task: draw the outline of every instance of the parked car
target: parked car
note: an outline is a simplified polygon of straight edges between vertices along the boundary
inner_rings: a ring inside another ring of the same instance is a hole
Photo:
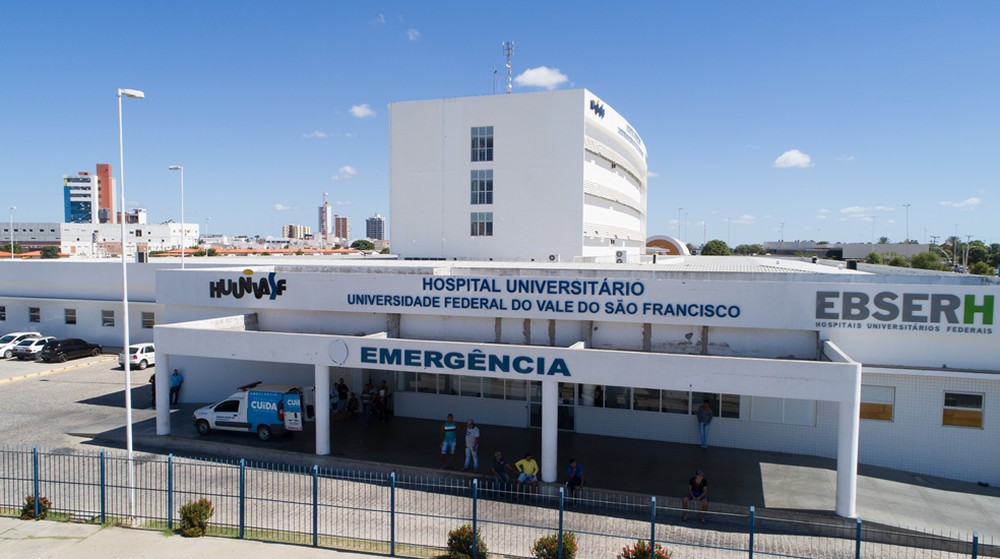
[[[81,339],[71,338],[69,339],[55,340],[51,341],[44,345],[38,356],[39,360],[47,362],[54,361],[66,362],[69,359],[87,356],[99,356],[102,352],[102,347],[97,344],[91,344]]]
[[[31,338],[39,338],[43,336],[38,332],[13,332],[0,337],[0,352],[5,360],[12,357],[13,353],[13,347],[23,340]]]
[[[46,343],[55,340],[55,337],[47,336],[46,337],[25,339],[17,344],[13,349],[13,356],[19,360],[32,359],[37,359],[38,354]]]
[[[133,344],[129,346],[130,364],[130,368],[136,368],[140,370],[144,370],[149,366],[155,365],[155,348],[153,343],[142,343],[138,344]],[[118,358],[119,365],[124,368],[124,352],[120,352]]]

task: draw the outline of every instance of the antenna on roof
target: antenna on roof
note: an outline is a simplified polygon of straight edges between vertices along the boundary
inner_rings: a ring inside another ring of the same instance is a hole
[[[507,84],[506,93],[510,94],[512,90],[512,68],[511,59],[514,49],[514,43],[511,41],[506,41],[501,44],[507,60],[506,62],[507,76]]]

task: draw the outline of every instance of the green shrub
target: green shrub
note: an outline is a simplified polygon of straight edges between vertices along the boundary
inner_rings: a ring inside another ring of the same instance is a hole
[[[535,559],[575,559],[577,548],[577,542],[574,532],[563,532],[563,541],[562,558],[559,557],[559,538],[558,534],[552,534],[544,536],[536,540],[532,548],[532,554]]]
[[[27,495],[25,498],[25,502],[21,510],[20,519],[25,520],[32,520],[30,519],[41,520],[47,518],[49,510],[51,507],[51,501],[45,497],[40,497],[38,504],[38,517],[35,516],[35,499],[33,495]]]
[[[639,540],[632,546],[623,547],[621,552],[616,555],[616,559],[672,559],[670,553],[659,544],[655,544],[654,557],[650,558],[650,545],[645,541]]]
[[[466,524],[449,532],[447,546],[449,559],[471,559],[473,541],[471,525]],[[477,559],[488,559],[487,548],[478,531],[475,538],[477,551],[476,555]]]
[[[205,535],[209,520],[214,513],[214,507],[208,498],[202,498],[198,500],[190,502],[182,506],[180,510],[181,518],[181,525],[180,530],[182,535],[186,537],[200,537]]]

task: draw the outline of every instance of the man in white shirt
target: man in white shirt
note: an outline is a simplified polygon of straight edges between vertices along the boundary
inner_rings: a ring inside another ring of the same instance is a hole
[[[474,471],[478,471],[478,450],[480,439],[480,431],[471,418],[466,423],[465,442],[465,456],[464,471],[468,471],[471,461]]]

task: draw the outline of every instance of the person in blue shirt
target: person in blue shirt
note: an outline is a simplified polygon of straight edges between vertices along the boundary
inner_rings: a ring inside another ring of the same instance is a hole
[[[572,495],[578,487],[583,487],[584,483],[584,478],[583,467],[573,458],[569,459],[568,476],[566,486],[570,491]]]
[[[170,386],[169,403],[172,405],[177,404],[179,397],[179,393],[184,380],[183,376],[178,369],[174,369],[170,379]]]

